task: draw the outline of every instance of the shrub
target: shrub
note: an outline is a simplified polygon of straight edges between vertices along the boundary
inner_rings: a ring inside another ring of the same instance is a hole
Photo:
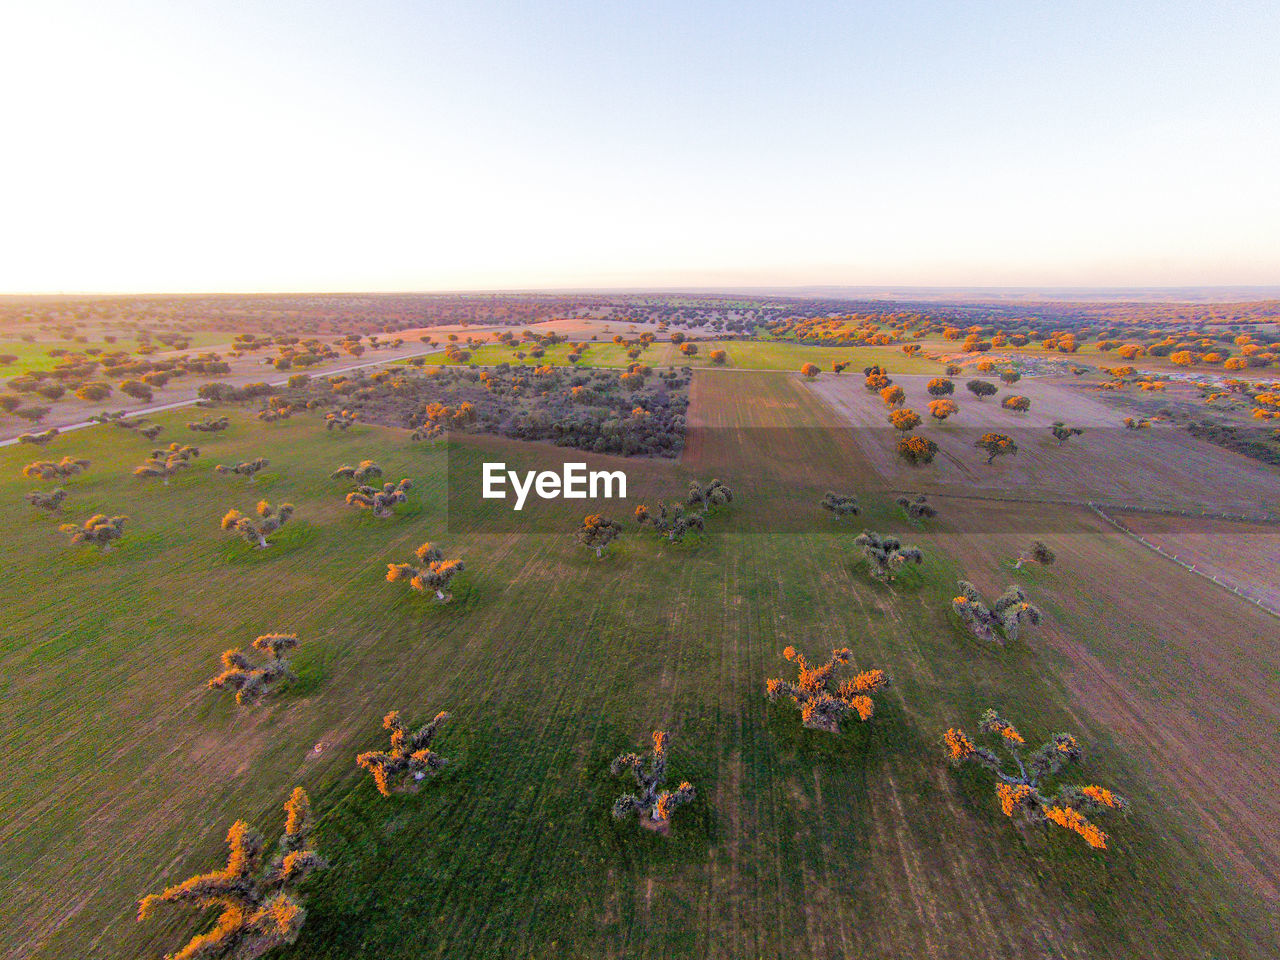
[[[718,478],[714,478],[706,483],[695,480],[690,481],[686,502],[690,505],[700,506],[704,511],[709,511],[715,507],[733,502],[733,491]]]
[[[641,525],[650,524],[658,532],[664,534],[666,540],[673,543],[681,542],[688,533],[693,530],[701,531],[706,527],[703,514],[686,512],[684,504],[669,504],[661,499],[657,504],[657,512],[653,512],[644,504],[638,505],[635,512],[636,522]]]
[[[152,451],[150,458],[132,472],[139,478],[160,478],[165,486],[169,485],[171,478],[181,471],[189,468],[191,460],[200,456],[200,449],[189,445],[181,445],[175,442],[168,447]]]
[[[222,416],[215,419],[207,419],[203,421],[193,422],[187,422],[187,428],[193,431],[200,432],[217,432],[225,430],[229,427],[229,418],[226,416]]]
[[[357,466],[345,465],[341,466],[331,474],[331,479],[347,478],[362,483],[370,479],[381,477],[383,473],[382,468],[372,460],[361,460]]]
[[[1039,540],[1034,540],[1026,552],[1019,555],[1015,563],[1015,569],[1020,569],[1024,563],[1034,562],[1045,566],[1055,564],[1057,555],[1045,544]]]
[[[1063,421],[1055,421],[1050,428],[1051,433],[1059,445],[1063,444],[1067,440],[1074,436],[1080,436],[1083,432],[1082,428],[1066,426]]]
[[[23,433],[18,436],[18,442],[43,447],[59,435],[60,431],[56,427],[52,427],[37,434],[27,433]]]
[[[22,471],[23,476],[28,478],[45,480],[66,478],[77,474],[87,469],[90,464],[89,460],[68,457],[64,457],[59,461],[37,461],[26,465]]]

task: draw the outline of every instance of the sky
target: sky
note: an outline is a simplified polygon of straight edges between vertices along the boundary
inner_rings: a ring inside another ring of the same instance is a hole
[[[1269,2],[998,2],[822,0],[634,3],[492,0],[361,2],[25,0],[0,11],[0,292],[207,292],[835,285],[1186,286],[1280,284],[1280,4]]]

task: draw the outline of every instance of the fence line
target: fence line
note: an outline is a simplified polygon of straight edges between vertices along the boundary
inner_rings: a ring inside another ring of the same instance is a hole
[[[1209,580],[1239,597],[1257,606],[1273,616],[1280,618],[1280,609],[1271,606],[1260,598],[1240,589],[1234,585],[1226,582],[1214,575],[1198,569],[1195,565],[1185,561],[1132,530],[1119,520],[1109,515],[1095,503],[1090,501],[1089,505],[1097,515],[1120,531],[1141,544],[1195,574]]]

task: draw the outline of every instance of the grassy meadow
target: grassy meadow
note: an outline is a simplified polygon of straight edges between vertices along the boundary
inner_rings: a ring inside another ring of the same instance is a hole
[[[832,361],[851,361],[851,366],[844,376],[859,376],[863,368],[874,364],[891,365],[895,372],[929,374],[942,372],[944,365],[918,356],[908,357],[897,347],[856,346],[852,347],[829,347],[791,344],[781,341],[697,340],[698,353],[693,358],[680,353],[678,346],[665,340],[654,343],[642,353],[639,361],[652,367],[690,366],[696,369],[719,367],[708,358],[712,351],[722,349],[728,354],[722,368],[769,371],[797,371],[804,363],[813,362],[829,373]],[[567,342],[545,348],[544,357],[536,358],[528,356],[529,345],[508,346],[487,344],[474,350],[466,363],[475,366],[489,366],[504,362],[534,366],[546,364],[567,365],[572,348]],[[623,346],[605,340],[591,343],[579,361],[579,365],[595,367],[624,367],[632,362]],[[516,358],[516,352],[524,352],[526,357]]]
[[[831,428],[832,410],[786,374],[718,371],[695,376],[689,446],[681,462],[627,462],[643,494],[678,496],[691,477],[721,476],[739,495],[700,535],[676,547],[631,531],[600,561],[572,542],[571,529],[590,505],[563,505],[564,534],[471,532],[446,516],[446,473],[477,476],[482,460],[534,465],[533,446],[483,437],[411,445],[407,431],[362,426],[329,434],[315,415],[263,425],[234,411],[227,433],[189,434],[188,410],[156,415],[164,435],[199,445],[204,455],[169,487],[129,476],[153,445],[129,432],[99,427],[62,436],[46,449],[0,448],[0,491],[12,517],[2,543],[0,693],[5,779],[0,788],[0,955],[16,958],[161,957],[211,919],[173,907],[141,925],[133,919],[139,897],[223,862],[226,827],[243,816],[275,841],[289,789],[306,786],[319,820],[317,843],[331,867],[308,882],[308,919],[299,942],[280,956],[315,958],[673,957],[1264,958],[1280,949],[1265,897],[1213,851],[1206,810],[1167,775],[1178,748],[1114,723],[1105,699],[1084,699],[1060,647],[1036,634],[999,650],[959,629],[948,608],[958,576],[1001,587],[1015,576],[988,541],[976,543],[946,514],[912,534],[927,556],[889,588],[868,580],[851,540],[860,529],[901,525],[890,498],[847,432]],[[1061,729],[1078,734],[1088,747],[1080,781],[1106,784],[1132,800],[1132,813],[1103,821],[1112,849],[1097,852],[1066,831],[1020,828],[1002,816],[989,779],[943,763],[940,736],[951,724],[973,729],[984,708],[997,705],[1035,743]],[[1119,550],[1135,576],[1173,577],[1170,593],[1204,591],[1196,577],[1103,532],[1082,513],[1041,516],[1045,538],[1073,561],[1016,575],[1047,610],[1053,630],[1107,656],[1157,664],[1144,680],[1179,697],[1179,664],[1160,662],[1165,636],[1140,624],[1097,630],[1090,556]],[[893,679],[872,720],[835,736],[803,729],[793,706],[764,700],[765,678],[792,674],[780,653],[790,643],[812,657],[849,645],[855,669],[884,668]],[[616,754],[644,747],[655,727],[671,731],[670,783],[692,780],[698,799],[677,813],[668,838],[610,818],[611,799],[630,787],[607,769]],[[393,708],[414,726],[443,709],[453,715],[433,746],[452,763],[418,793],[383,799],[353,762],[356,752],[386,744],[380,718]],[[23,502],[22,463],[66,455],[90,458],[91,470],[66,482],[65,519],[127,513],[126,538],[109,554],[69,546],[52,519]],[[221,651],[273,630],[299,634],[293,686],[249,708],[205,687]],[[345,506],[333,468],[366,458],[417,484],[388,521]],[[430,539],[467,563],[445,606],[384,580],[385,568]],[[298,514],[262,552],[218,529],[223,512],[264,498],[295,503]],[[863,362],[860,351],[727,342],[731,366],[794,370],[814,354]],[[832,485],[863,494],[863,515],[845,524],[820,516],[809,531],[770,532],[770,523],[807,509]],[[1252,641],[1256,615],[1223,593],[1221,646]],[[214,475],[211,466],[261,456],[273,461],[255,483]],[[612,346],[599,345],[583,361],[604,363]]]

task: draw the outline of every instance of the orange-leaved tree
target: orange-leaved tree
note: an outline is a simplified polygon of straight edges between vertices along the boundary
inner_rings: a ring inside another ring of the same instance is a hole
[[[991,464],[997,456],[1017,454],[1018,447],[1011,437],[993,432],[986,432],[973,444],[988,454],[986,464]]]
[[[833,649],[830,657],[825,663],[811,664],[793,647],[789,646],[782,652],[785,659],[796,664],[800,673],[794,682],[781,678],[772,678],[766,681],[766,695],[772,703],[783,697],[789,699],[801,709],[802,725],[809,728],[838,734],[841,720],[851,714],[863,721],[870,719],[876,709],[871,695],[888,685],[889,680],[884,671],[877,669],[865,671],[839,682],[833,690],[829,689],[835,667],[849,662],[852,652],[846,648]]]
[[[950,728],[943,738],[947,759],[956,765],[972,763],[991,771],[997,779],[996,792],[1003,813],[1011,818],[1017,813],[1034,823],[1052,823],[1078,834],[1094,849],[1106,849],[1108,836],[1088,819],[1114,810],[1123,811],[1129,806],[1126,800],[1102,786],[1061,784],[1051,794],[1049,785],[1066,765],[1080,762],[1083,753],[1076,737],[1063,733],[1056,734],[1035,751],[1024,757],[1025,740],[1012,724],[992,709],[982,715],[979,731],[1003,745],[1017,769],[1008,769],[992,749],[975,745],[962,729]]]
[[[265,656],[263,660],[257,667],[239,647],[228,649],[221,656],[223,671],[208,681],[208,688],[215,689],[230,688],[236,691],[235,696],[237,704],[243,705],[253,702],[265,694],[270,693],[283,681],[292,676],[286,654],[298,646],[297,634],[267,634],[257,637],[252,643],[252,648]]]
[[[386,751],[377,750],[360,753],[356,759],[357,766],[369,771],[379,792],[384,796],[390,796],[393,788],[406,791],[418,786],[425,778],[438,772],[448,761],[430,748],[439,729],[451,716],[442,711],[416,731],[410,733],[401,719],[399,711],[391,711],[383,718],[383,728],[390,731],[390,749]]]
[[[671,817],[676,809],[695,799],[695,788],[687,781],[681,782],[674,792],[660,789],[666,778],[668,735],[665,731],[657,730],[652,735],[653,748],[647,766],[643,757],[634,752],[620,755],[611,763],[611,772],[616,778],[631,770],[639,789],[636,794],[626,793],[615,799],[611,814],[619,821],[634,811],[643,826],[663,832],[668,830]]]
[[[255,959],[275,947],[295,943],[306,916],[297,888],[312,873],[328,866],[309,843],[312,826],[309,799],[302,787],[295,788],[285,806],[286,824],[275,855],[264,864],[265,849],[262,836],[241,819],[232,824],[227,836],[229,853],[226,865],[219,870],[192,877],[157,894],[146,896],[140,903],[138,920],[146,920],[160,903],[188,904],[198,909],[218,908],[220,912],[213,930],[193,937],[181,950],[168,956],[167,960],[204,960],[208,958],[233,958],[237,960]]]
[[[936,455],[938,448],[937,444],[933,440],[917,435],[913,435],[897,440],[897,454],[913,466],[931,463]]]
[[[419,591],[433,590],[438,601],[445,602],[449,599],[446,591],[453,578],[466,568],[461,560],[446,560],[440,547],[427,542],[420,545],[414,554],[420,566],[404,563],[389,563],[386,578],[389,583],[407,579],[412,588]]]
[[[583,546],[594,550],[597,559],[601,558],[605,549],[623,533],[623,525],[612,519],[599,514],[585,516],[581,525],[575,533],[575,540]]]

